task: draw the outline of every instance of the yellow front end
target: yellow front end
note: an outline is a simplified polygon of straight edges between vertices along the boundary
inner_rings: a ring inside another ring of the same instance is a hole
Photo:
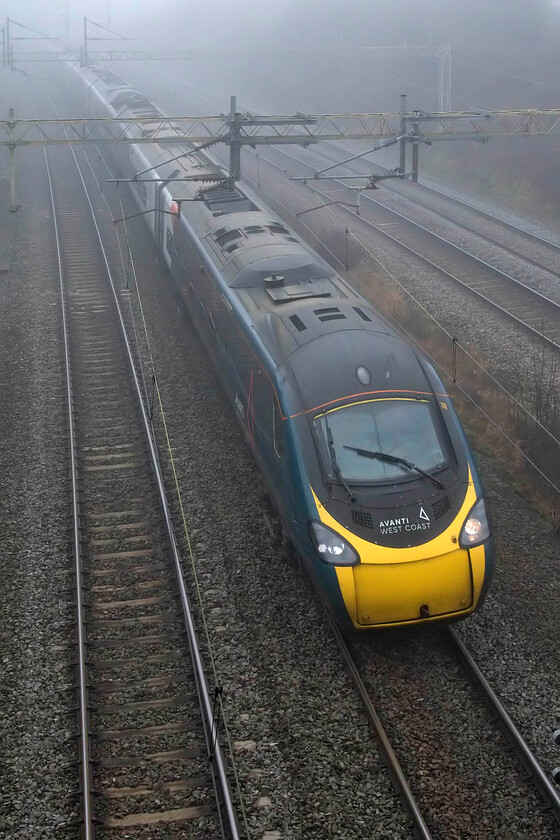
[[[361,561],[359,565],[351,567],[335,567],[341,592],[349,615],[356,629],[388,626],[463,617],[474,611],[481,593],[485,571],[485,545],[465,550],[459,546],[459,537],[464,521],[476,500],[476,494],[470,475],[467,492],[461,509],[452,523],[445,531],[423,544],[408,548],[387,548],[364,540],[342,527],[327,511],[315,497],[321,521],[335,531],[357,551]]]

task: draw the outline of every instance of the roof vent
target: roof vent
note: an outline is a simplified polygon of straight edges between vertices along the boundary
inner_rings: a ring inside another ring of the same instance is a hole
[[[265,288],[276,288],[282,286],[284,282],[284,277],[280,275],[273,274],[264,278],[264,282]]]
[[[307,329],[305,324],[299,316],[296,314],[291,316],[290,315],[290,320],[294,325],[299,332],[302,332]]]
[[[315,315],[316,314],[320,321],[325,322],[333,320],[346,319],[345,314],[336,307],[330,307],[326,308],[318,309],[314,310]]]
[[[272,233],[277,233],[287,235],[291,233],[285,226],[278,222],[270,221],[266,225]]]
[[[242,237],[242,232],[238,229],[220,229],[220,231],[214,234],[214,238],[216,243],[222,248],[229,243],[233,241]]]
[[[371,319],[361,308],[357,307],[353,307],[354,311],[365,321],[371,322]]]

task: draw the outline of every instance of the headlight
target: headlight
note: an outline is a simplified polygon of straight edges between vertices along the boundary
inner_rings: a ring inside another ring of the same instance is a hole
[[[347,544],[338,534],[323,524],[316,522],[311,522],[311,530],[316,549],[321,560],[328,565],[339,566],[351,566],[359,563],[359,557],[352,547]]]
[[[463,526],[459,541],[461,547],[467,548],[476,546],[486,541],[490,535],[490,527],[485,505],[484,499],[480,498],[475,504],[471,510]]]

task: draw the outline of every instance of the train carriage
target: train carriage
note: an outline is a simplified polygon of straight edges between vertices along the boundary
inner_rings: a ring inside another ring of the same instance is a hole
[[[288,537],[342,628],[365,629],[454,620],[471,615],[484,601],[493,571],[493,542],[483,492],[474,459],[448,394],[428,360],[398,333],[380,314],[245,186],[233,183],[209,155],[186,145],[122,144],[115,152],[120,175],[133,179],[131,190],[145,218],[216,369]],[[110,117],[158,117],[160,112],[141,94],[104,68],[72,68],[73,81],[87,96],[91,115]]]

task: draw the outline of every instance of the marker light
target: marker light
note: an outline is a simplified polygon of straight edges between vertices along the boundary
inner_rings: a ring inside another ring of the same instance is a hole
[[[471,510],[463,526],[459,541],[461,547],[467,548],[476,546],[486,541],[490,535],[490,527],[485,505],[484,499],[480,498],[475,504]]]
[[[338,534],[323,524],[316,522],[311,522],[311,531],[318,554],[322,562],[334,566],[351,566],[359,563],[359,557],[352,547],[347,544]]]

